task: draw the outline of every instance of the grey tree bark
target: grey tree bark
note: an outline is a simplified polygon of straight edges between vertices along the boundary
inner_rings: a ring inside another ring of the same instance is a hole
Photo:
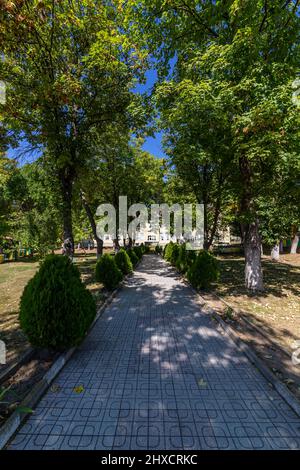
[[[279,261],[280,257],[280,246],[278,242],[276,245],[274,245],[271,251],[271,259],[274,261]]]
[[[63,230],[63,238],[64,254],[72,258],[74,251],[74,244],[72,224],[72,197],[73,187],[74,173],[72,168],[66,167],[60,171],[59,176],[60,183],[61,187],[62,201],[62,208]]]
[[[295,234],[294,238],[293,238],[291,247],[290,254],[295,254],[297,253],[297,249],[299,241],[299,235],[297,234]]]
[[[245,284],[247,288],[252,291],[263,291],[263,278],[261,262],[261,238],[260,240],[258,221],[256,221],[248,225],[244,229],[244,241],[245,263]]]
[[[97,231],[96,229],[96,225],[92,211],[84,196],[83,192],[81,191],[80,195],[81,197],[82,203],[85,210],[90,223],[93,234],[94,237],[97,243],[97,258],[101,257],[103,253],[103,240],[98,237]]]
[[[245,263],[245,284],[246,288],[253,292],[259,291],[263,291],[263,275],[261,261],[261,239],[259,231],[259,224],[254,205],[252,190],[252,171],[250,163],[247,157],[244,155],[240,157],[239,162],[240,173],[242,185],[242,191],[240,207],[241,216],[246,220],[241,223],[241,231],[244,245]]]

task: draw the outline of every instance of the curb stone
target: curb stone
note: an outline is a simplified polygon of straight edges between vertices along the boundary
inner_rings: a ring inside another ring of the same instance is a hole
[[[243,313],[243,312],[238,311],[233,307],[225,300],[215,293],[212,294],[221,302],[228,307],[238,315],[240,319],[246,323],[249,326],[255,330],[262,336],[279,349],[290,358],[292,354],[292,351],[290,351],[285,347],[282,345],[278,345],[273,339],[269,337],[265,334],[263,330],[260,330],[258,326],[254,323],[247,319]],[[202,300],[205,302],[205,299]]]
[[[264,332],[263,330],[260,330],[258,326],[246,318],[243,314],[239,314],[241,319],[248,325],[252,328],[258,332],[271,343],[279,349],[286,355],[287,355],[290,359],[292,355],[292,351],[288,351],[288,349],[282,345],[278,345],[273,339],[268,337]],[[220,299],[221,301],[223,300],[221,299]]]
[[[232,328],[223,321],[223,320],[213,309],[209,308],[208,313],[214,320],[218,322],[224,333],[230,340],[234,342],[239,349],[245,354],[250,361],[260,372],[283,399],[293,410],[300,418],[300,404],[294,396],[289,390],[286,385],[279,381],[273,373],[247,344],[241,340]],[[201,306],[207,305],[207,304],[198,291],[180,274],[182,282],[190,288],[197,297]],[[168,264],[178,273],[179,273],[169,262]]]
[[[222,328],[227,336],[231,339],[248,358],[250,361],[261,373],[268,381],[278,393],[288,404],[300,418],[300,405],[296,399],[293,395],[284,384],[277,379],[277,378],[264,363],[249,346],[240,339],[232,328],[224,322],[222,318],[212,310],[209,312],[212,316],[219,324]]]
[[[19,405],[21,407],[33,408],[37,403],[45,392],[48,387],[58,373],[70,358],[74,352],[76,348],[70,348],[67,352],[60,355],[40,381],[36,383],[34,387]],[[20,426],[27,418],[28,414],[15,411],[12,414],[0,428],[0,450],[2,450],[13,436]]]
[[[21,407],[34,408],[55,378],[72,356],[78,347],[73,347],[63,353],[58,357],[44,376],[33,388],[30,392],[19,405]],[[12,438],[19,428],[25,421],[28,417],[28,414],[23,414],[15,410],[12,414],[0,428],[0,451],[4,448]],[[99,308],[97,312],[94,320],[87,331],[86,336],[87,336],[94,326],[105,310],[125,284],[126,280],[134,274],[132,273],[125,276],[117,288],[112,291]],[[141,261],[140,259],[135,268],[136,269],[139,265]]]
[[[14,374],[15,371],[32,357],[35,351],[34,349],[30,347],[27,350],[21,357],[18,361],[15,361],[3,371],[0,375],[0,384],[5,382],[10,376]]]

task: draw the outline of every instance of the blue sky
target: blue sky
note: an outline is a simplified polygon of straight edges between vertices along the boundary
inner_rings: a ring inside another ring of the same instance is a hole
[[[143,146],[144,149],[152,154],[157,157],[161,157],[165,156],[162,147],[161,141],[162,137],[162,133],[156,133],[154,137],[148,137],[145,142]],[[157,74],[155,69],[151,69],[146,72],[146,83],[141,85],[141,84],[137,85],[135,88],[136,91],[142,93],[146,92],[150,92],[157,78]]]
[[[162,133],[156,133],[155,137],[148,137],[145,142],[143,146],[144,149],[155,156],[156,157],[160,158],[165,157],[165,155],[163,151],[161,141],[162,137]]]

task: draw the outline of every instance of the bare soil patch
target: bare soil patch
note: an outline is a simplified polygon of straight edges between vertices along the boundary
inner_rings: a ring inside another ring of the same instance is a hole
[[[25,336],[21,331],[18,318],[19,310],[19,302],[24,288],[27,283],[35,273],[39,265],[38,261],[32,260],[26,261],[17,261],[0,265],[0,286],[1,290],[0,307],[0,339],[5,341],[7,349],[7,365],[0,365],[0,373],[2,373],[12,364],[18,361],[24,353],[28,350],[30,346]],[[58,354],[47,354],[35,351],[34,356],[15,371],[4,383],[0,383],[0,389],[7,388],[9,389],[2,400],[6,403],[0,403],[0,426],[18,406],[36,383],[41,380],[46,371],[50,368]],[[98,309],[101,305],[108,294],[103,290],[103,286],[95,281],[94,272],[96,261],[96,253],[77,254],[74,261],[79,268],[83,281],[95,297]]]
[[[212,308],[220,314],[224,320],[232,326],[243,340],[249,344],[280,380],[284,382],[300,401],[300,365],[293,365],[291,358],[293,351],[293,344],[296,340],[300,340],[300,254],[295,255],[282,255],[280,262],[274,262],[264,256],[263,263],[265,286],[265,291],[258,295],[252,295],[247,292],[244,286],[244,259],[240,257],[225,256],[219,257],[221,272],[220,281],[210,291],[201,294],[208,306]]]

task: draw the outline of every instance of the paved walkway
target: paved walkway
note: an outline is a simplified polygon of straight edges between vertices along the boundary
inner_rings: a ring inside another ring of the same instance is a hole
[[[183,284],[173,271],[161,258],[154,256],[145,256],[137,271],[106,310],[84,342],[58,376],[55,382],[61,388],[50,390],[41,400],[34,413],[20,430],[11,445],[11,449],[263,449],[279,449],[300,448],[300,420],[283,400],[231,341],[217,331],[215,325],[200,309],[190,288]],[[83,386],[83,393],[75,393],[74,387]]]

